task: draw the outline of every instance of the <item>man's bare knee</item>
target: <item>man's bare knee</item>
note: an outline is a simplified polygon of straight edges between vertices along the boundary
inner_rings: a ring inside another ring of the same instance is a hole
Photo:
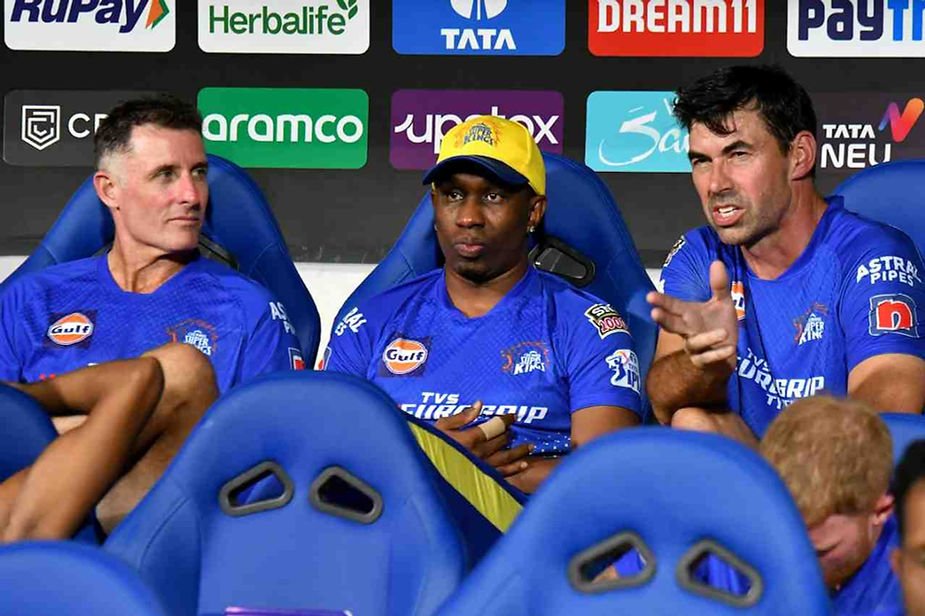
[[[164,383],[165,397],[180,402],[210,402],[216,398],[218,394],[214,370],[209,360],[199,351],[190,345],[179,343],[171,343],[146,352],[145,356],[155,357],[161,365],[164,375]]]
[[[718,432],[718,427],[715,421],[708,412],[703,409],[694,407],[685,407],[677,410],[672,416],[671,423],[671,428],[703,432]]]

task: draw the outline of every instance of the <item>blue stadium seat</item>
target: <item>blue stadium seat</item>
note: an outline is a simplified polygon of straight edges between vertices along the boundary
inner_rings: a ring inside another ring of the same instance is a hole
[[[99,549],[70,542],[24,542],[0,547],[0,615],[54,616],[84,614],[98,616],[167,616],[157,598],[128,566]]]
[[[881,164],[861,170],[842,182],[831,194],[843,197],[845,208],[870,218],[893,226],[900,229],[910,236],[921,253],[925,252],[925,211],[922,207],[921,189],[925,181],[925,160],[905,160]]]
[[[913,441],[925,439],[925,416],[905,413],[881,413],[880,416],[884,421],[889,429],[892,439],[894,465],[898,463],[906,449]]]
[[[223,613],[226,607],[347,610],[359,615],[432,613],[459,584],[465,568],[464,550],[435,485],[434,473],[393,402],[378,388],[362,380],[342,374],[302,372],[269,375],[233,390],[214,405],[151,492],[111,535],[103,548],[134,566],[161,597],[172,616]],[[236,496],[270,472],[280,480],[279,493],[256,502]]]
[[[262,284],[283,303],[299,338],[306,361],[314,361],[320,338],[320,321],[316,307],[293,263],[281,232],[269,206],[257,185],[240,167],[220,157],[209,155],[208,179],[210,199],[203,231],[202,252],[219,255],[244,274]],[[111,244],[114,230],[111,217],[95,192],[91,177],[78,188],[36,250],[0,286],[1,293],[3,286],[23,273],[34,271],[56,264],[92,256]]]
[[[530,256],[540,269],[553,269],[565,274],[565,278],[612,304],[627,320],[636,343],[643,382],[654,353],[657,328],[650,318],[645,294],[654,289],[637,253],[628,229],[609,190],[590,168],[561,156],[543,152],[547,175],[548,209],[542,226],[535,235],[539,238]],[[335,324],[357,303],[397,285],[441,266],[443,261],[433,230],[434,222],[429,192],[423,198],[392,249],[346,301],[336,319]],[[593,265],[589,268],[569,257],[569,249],[575,250]],[[557,240],[566,244],[564,253]]]
[[[802,519],[785,486],[767,463],[751,450],[719,436],[645,426],[605,436],[574,452],[538,491],[511,528],[440,611],[441,615],[515,616],[644,614],[650,616],[761,614],[829,615],[830,605],[819,567]],[[719,555],[752,573],[751,589],[741,597],[720,593],[695,582],[695,571],[704,554]],[[596,575],[632,546],[647,564],[637,575],[595,582]]]
[[[57,433],[48,415],[34,399],[16,389],[0,383],[0,481],[5,480],[23,468],[32,464],[46,446],[57,437]],[[97,543],[94,518],[91,513],[91,517],[73,537],[79,541],[93,544]]]

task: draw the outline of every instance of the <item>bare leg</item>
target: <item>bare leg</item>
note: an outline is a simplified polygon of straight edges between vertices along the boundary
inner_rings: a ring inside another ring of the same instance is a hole
[[[704,432],[718,433],[733,439],[752,448],[757,449],[758,445],[758,439],[740,416],[730,411],[715,411],[694,407],[686,407],[677,410],[672,417],[671,424],[672,428]]]

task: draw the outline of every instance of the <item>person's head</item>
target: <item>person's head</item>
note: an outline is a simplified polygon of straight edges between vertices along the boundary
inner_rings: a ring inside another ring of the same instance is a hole
[[[194,107],[174,97],[163,96],[126,101],[114,108],[99,126],[94,138],[97,170],[93,180],[96,192],[112,214],[115,227],[114,245],[121,250],[157,255],[184,253],[196,248],[208,198],[208,187],[206,182],[207,160],[201,136],[201,117]]]
[[[490,281],[517,268],[525,268],[527,264],[527,238],[543,217],[546,205],[545,169],[540,151],[529,132],[519,123],[491,116],[477,116],[454,127],[444,136],[436,165],[425,174],[424,183],[431,184],[436,234],[448,271],[477,284]]]
[[[706,218],[724,243],[750,247],[779,228],[790,207],[794,190],[799,186],[812,190],[816,153],[816,118],[810,98],[804,89],[779,68],[767,66],[735,66],[721,69],[677,90],[673,111],[675,117],[690,133],[690,156],[693,182],[701,200]]]
[[[903,591],[906,616],[925,616],[925,441],[920,440],[913,443],[906,450],[896,470],[892,492],[896,500],[897,517],[899,525],[900,545],[891,555],[893,569],[900,581]]]
[[[892,510],[893,500],[888,491],[892,465],[892,441],[887,427],[874,410],[861,402],[819,396],[797,400],[777,416],[761,440],[760,451],[782,477],[806,523],[811,541],[817,553],[827,586],[836,589],[861,567],[871,553]]]

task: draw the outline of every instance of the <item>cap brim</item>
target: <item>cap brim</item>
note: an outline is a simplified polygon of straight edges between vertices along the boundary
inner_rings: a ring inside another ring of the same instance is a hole
[[[492,176],[498,179],[503,183],[512,186],[528,185],[529,181],[526,177],[503,162],[488,157],[472,155],[461,155],[447,158],[433,167],[423,176],[422,184],[429,184],[434,182],[436,178],[447,172],[451,167],[462,164],[470,163],[482,168]]]

